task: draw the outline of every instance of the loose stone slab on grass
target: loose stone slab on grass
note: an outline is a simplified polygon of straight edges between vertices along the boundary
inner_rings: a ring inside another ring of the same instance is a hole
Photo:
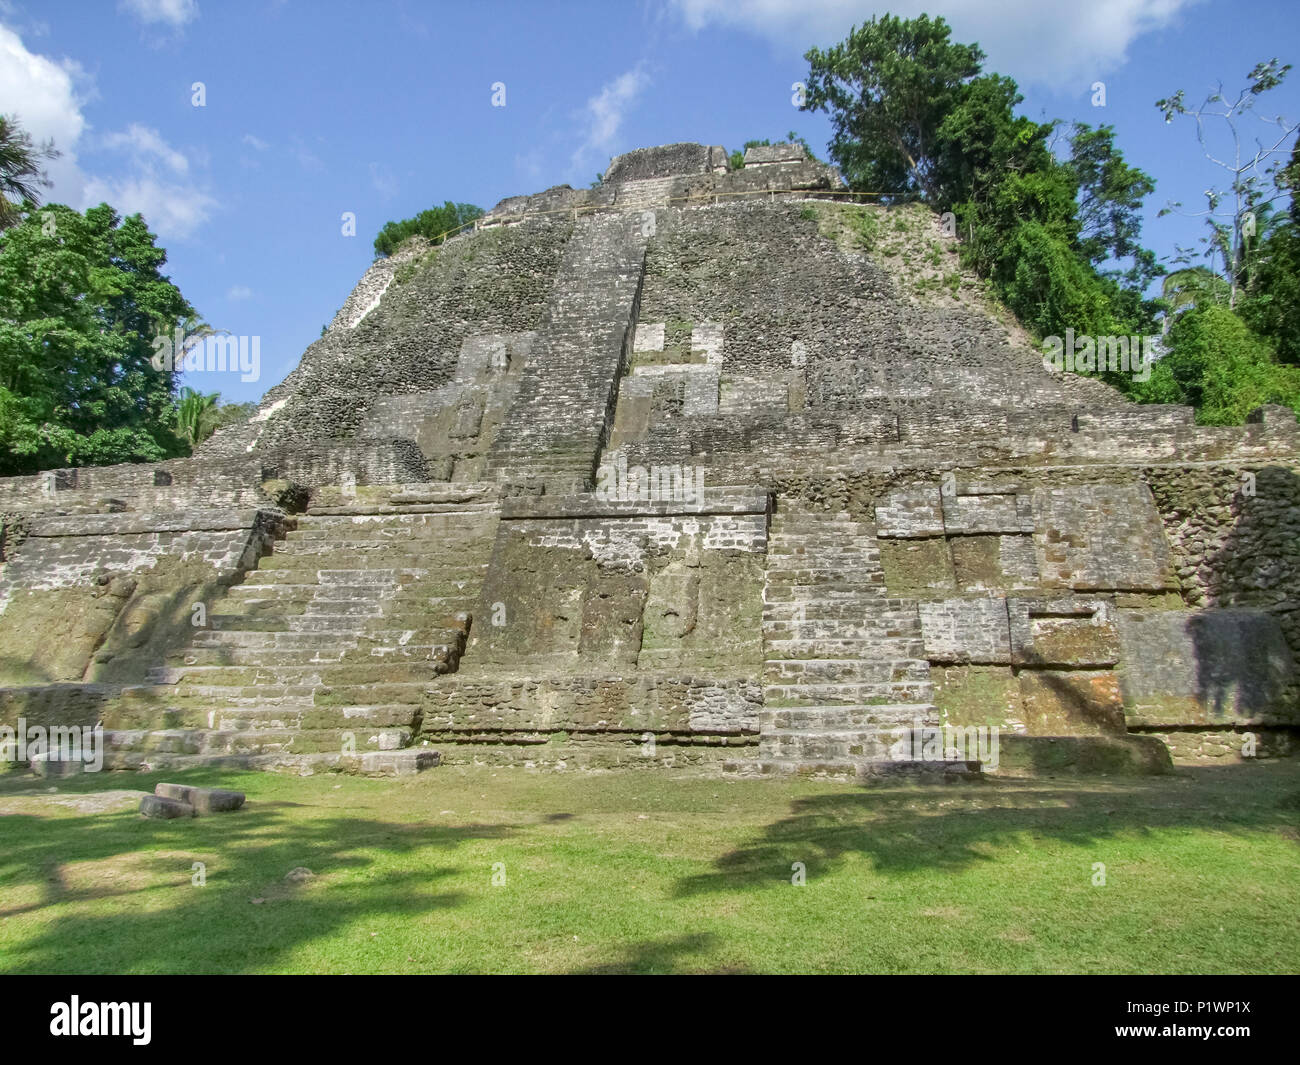
[[[37,776],[45,778],[63,778],[81,774],[86,771],[86,762],[80,759],[62,760],[52,756],[48,752],[33,756],[30,760],[30,766],[33,773]]]
[[[195,816],[196,812],[194,807],[187,803],[156,795],[151,796],[147,795],[141,799],[139,811],[143,816],[156,819],[171,819]]]
[[[246,798],[244,793],[227,790],[196,787],[166,783],[158,783],[155,788],[155,796],[185,804],[191,807],[197,815],[232,811],[242,807]]]

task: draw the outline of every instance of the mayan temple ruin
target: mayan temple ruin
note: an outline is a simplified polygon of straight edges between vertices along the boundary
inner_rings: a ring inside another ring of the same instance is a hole
[[[927,209],[857,204],[834,171],[789,144],[751,149],[739,170],[718,147],[677,144],[619,155],[598,186],[510,198],[436,248],[416,238],[368,270],[329,327],[248,423],[220,431],[190,458],[143,465],[75,468],[0,481],[0,721],[103,727],[110,768],[218,765],[396,774],[459,763],[849,777],[1162,771],[1173,763],[1267,756],[1292,750],[1299,721],[1294,656],[1300,641],[1300,441],[1293,412],[1269,405],[1240,427],[1197,427],[1191,408],[1133,405],[1095,375],[1053,371],[1032,339],[958,264],[956,240]],[[997,765],[973,756],[926,758],[915,738],[940,726],[999,728]]]

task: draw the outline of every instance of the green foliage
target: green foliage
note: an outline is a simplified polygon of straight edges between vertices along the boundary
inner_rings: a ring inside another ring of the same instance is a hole
[[[377,257],[388,257],[406,240],[413,236],[420,235],[435,244],[441,243],[447,233],[477,219],[484,214],[483,209],[473,205],[446,201],[442,206],[428,209],[413,217],[400,221],[390,221],[383,226],[374,241],[374,249]]]
[[[1272,343],[1280,360],[1288,364],[1300,364],[1300,229],[1289,220],[1268,236],[1259,249],[1256,266],[1240,311],[1253,329]]]
[[[1093,127],[1076,123],[1071,141],[1071,155],[1068,165],[1079,188],[1079,241],[1082,255],[1097,268],[1108,260],[1122,261],[1132,259],[1134,265],[1124,277],[1131,287],[1141,291],[1163,270],[1156,265],[1154,254],[1140,246],[1141,208],[1144,199],[1154,191],[1155,181],[1144,172],[1128,165],[1114,143],[1114,129],[1110,126]]]
[[[1169,331],[1170,352],[1156,362],[1150,379],[1141,390],[1141,398],[1156,402],[1186,403],[1196,407],[1198,423],[1210,425],[1241,425],[1250,411],[1268,402],[1286,405],[1300,412],[1300,368],[1277,364],[1267,342],[1252,332],[1239,316],[1225,307],[1211,305],[1190,310],[1180,316]]]
[[[180,391],[177,404],[177,430],[180,435],[192,449],[212,435],[215,430],[214,421],[219,395],[215,393],[209,394],[200,393],[190,387],[183,387]]]
[[[1153,331],[1160,304],[1144,297],[1145,289],[1160,272],[1153,253],[1140,246],[1140,206],[1154,186],[1150,176],[1124,162],[1110,127],[1075,126],[1068,161],[1057,160],[1050,145],[1056,123],[1040,123],[1014,113],[1023,100],[1013,79],[980,70],[984,56],[978,46],[953,43],[943,19],[882,17],[851,31],[847,41],[826,51],[809,50],[808,109],[829,111],[835,133],[830,152],[845,176],[857,190],[888,193],[895,199],[920,198],[937,210],[952,210],[962,239],[962,261],[991,282],[993,291],[1038,335],[1063,334],[1067,328],[1099,335]]]
[[[394,275],[394,282],[399,285],[404,284],[434,261],[439,251],[434,247],[421,256],[410,259],[399,266]]]
[[[240,403],[218,403],[212,413],[211,425],[213,433],[228,426],[245,423],[256,413],[258,406],[256,402],[249,401]]]
[[[1070,326],[1079,334],[1108,335],[1127,331],[1113,318],[1108,299],[1099,281],[1062,238],[1041,222],[1029,221],[1017,225],[995,254],[991,275],[998,293],[1026,327],[1041,336],[1061,334]]]
[[[174,421],[174,373],[154,366],[152,338],[199,325],[193,308],[161,270],[167,258],[139,214],[122,219],[105,203],[82,214],[60,204],[26,211],[23,221],[0,234],[0,476],[61,466],[156,460],[183,453],[185,445],[170,428]]]
[[[0,231],[19,223],[23,214],[22,204],[26,201],[35,206],[40,202],[39,189],[50,185],[42,166],[42,161],[56,159],[60,154],[50,140],[37,146],[30,134],[24,131],[15,116],[0,115]]]
[[[975,45],[951,44],[947,22],[923,15],[910,21],[886,14],[851,30],[846,41],[824,51],[813,47],[804,55],[810,64],[805,110],[830,112],[833,130],[831,153],[851,186],[868,191],[915,193],[935,202],[941,198],[940,126],[961,100],[965,84],[978,75],[985,54]]]

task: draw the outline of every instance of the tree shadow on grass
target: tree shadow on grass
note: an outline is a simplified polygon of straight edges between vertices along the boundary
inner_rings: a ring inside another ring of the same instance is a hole
[[[718,937],[710,933],[684,935],[626,946],[618,960],[575,970],[573,975],[620,975],[624,974],[665,975],[684,973],[698,973],[704,970],[700,964],[692,964],[692,957],[706,958],[718,945]],[[710,964],[707,972],[740,975],[755,971],[742,966],[726,966],[719,968]]]
[[[828,873],[850,856],[865,856],[882,875],[901,875],[922,869],[955,872],[997,859],[1003,847],[1031,847],[1040,839],[1087,847],[1115,837],[1172,829],[1207,829],[1229,833],[1282,832],[1300,843],[1300,760],[1286,760],[1279,763],[1183,769],[1177,776],[1081,781],[998,780],[971,787],[876,787],[825,793],[794,800],[787,815],[761,829],[753,843],[717,857],[710,872],[679,880],[676,897],[772,884],[789,878],[792,862],[804,862],[808,876]]]
[[[439,882],[458,872],[453,852],[470,841],[503,838],[511,831],[504,825],[448,826],[377,821],[340,814],[306,818],[293,815],[292,804],[267,802],[227,814],[169,821],[146,820],[132,809],[84,816],[42,816],[18,812],[0,817],[5,844],[0,854],[0,914],[8,923],[0,970],[7,973],[233,973],[269,968],[314,940],[334,939],[351,922],[395,918],[408,923],[469,901],[461,892],[438,890]],[[20,935],[24,917],[56,904],[63,910],[27,939]],[[195,886],[193,862],[204,862],[205,885]],[[313,874],[298,882],[285,876],[299,867]],[[365,965],[351,949],[340,966]]]

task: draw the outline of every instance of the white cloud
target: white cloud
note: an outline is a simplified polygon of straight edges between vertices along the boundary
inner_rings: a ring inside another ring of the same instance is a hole
[[[254,135],[250,133],[245,133],[241,141],[258,151],[265,151],[269,148],[269,144]]]
[[[119,0],[118,8],[131,14],[146,24],[162,23],[178,29],[199,16],[198,0]]]
[[[234,285],[226,293],[227,299],[234,301],[240,301],[252,298],[253,292],[249,287],[242,285]]]
[[[188,238],[209,218],[217,206],[217,201],[195,186],[161,180],[156,175],[147,173],[118,178],[91,178],[87,183],[84,201],[86,207],[101,202],[108,202],[123,216],[142,213],[150,228],[164,238]]]
[[[638,65],[607,84],[594,96],[587,101],[582,113],[585,130],[584,139],[572,156],[572,164],[576,169],[593,157],[608,155],[627,111],[650,82],[649,76],[644,70],[642,64]]]
[[[953,40],[979,43],[988,56],[984,69],[1010,75],[1023,84],[1084,91],[1094,77],[1121,67],[1128,60],[1130,47],[1144,34],[1168,25],[1180,10],[1200,0],[1094,0],[1090,4],[1069,0],[898,0],[874,7],[857,0],[669,0],[687,26],[696,31],[715,25],[745,30],[767,37],[782,49],[800,55],[813,45],[824,47],[843,39],[850,28],[885,12],[908,18],[924,13],[943,17],[951,25]]]
[[[106,200],[123,215],[142,213],[150,227],[162,237],[184,239],[192,235],[211,215],[218,202],[188,179],[189,162],[185,155],[170,146],[156,130],[133,123],[126,131],[105,135],[100,142],[103,149],[121,151],[129,157],[129,172],[113,177],[94,177],[88,181],[84,198],[84,207]],[[169,171],[171,176],[164,176],[160,171]]]
[[[81,109],[88,95],[88,80],[80,65],[70,59],[56,60],[28,51],[17,33],[0,24],[0,113],[16,115],[22,127],[39,143],[52,138],[62,157],[45,164],[54,186],[46,192],[46,200],[76,204],[80,202],[85,180],[77,163],[76,145],[86,125]]]
[[[109,150],[128,150],[142,167],[150,167],[155,159],[177,174],[188,172],[189,164],[186,156],[167,145],[157,130],[133,122],[125,132],[108,134],[103,138],[102,146]]]
[[[157,130],[134,122],[124,130],[97,137],[85,136],[90,127],[81,109],[93,96],[93,86],[81,67],[71,60],[57,60],[29,51],[14,30],[0,24],[0,112],[16,114],[24,128],[39,142],[52,137],[63,155],[46,166],[53,185],[43,198],[48,202],[63,202],[80,210],[107,201],[123,215],[141,212],[152,230],[165,239],[190,237],[211,215],[218,203],[190,179],[190,161],[183,153],[170,146]],[[86,173],[78,153],[102,153],[116,164],[107,172]]]

